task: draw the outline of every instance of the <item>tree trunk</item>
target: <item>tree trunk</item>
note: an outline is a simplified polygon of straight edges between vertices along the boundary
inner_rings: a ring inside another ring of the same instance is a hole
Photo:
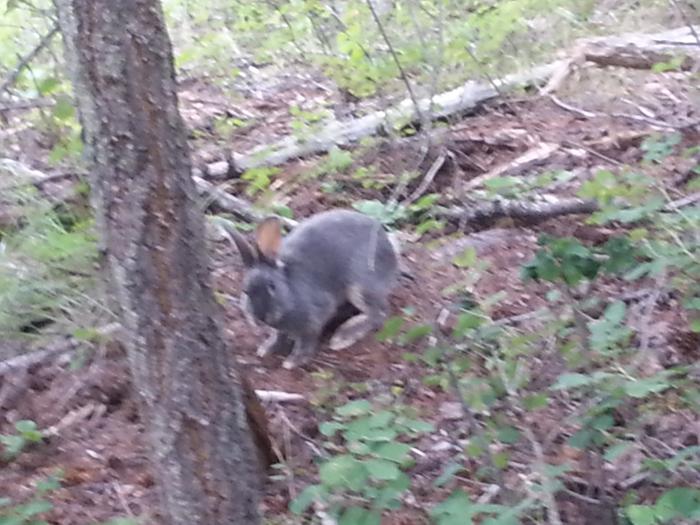
[[[55,0],[83,128],[88,158],[92,162],[91,189],[98,224],[125,333],[132,376],[141,401],[141,414],[151,446],[153,466],[160,490],[164,522],[175,525],[251,525],[259,522],[258,504],[261,469],[255,443],[269,446],[263,411],[236,370],[220,326],[220,313],[211,289],[203,215],[196,205],[197,192],[193,183],[185,127],[178,111],[172,52],[158,0]]]

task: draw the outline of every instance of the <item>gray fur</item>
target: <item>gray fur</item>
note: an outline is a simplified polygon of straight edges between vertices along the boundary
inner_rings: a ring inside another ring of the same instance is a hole
[[[230,231],[248,269],[242,287],[248,300],[241,303],[247,305],[255,318],[276,329],[276,334],[258,349],[258,355],[281,351],[293,345],[292,353],[283,365],[287,368],[306,363],[317,351],[320,336],[324,327],[343,303],[350,302],[361,312],[340,326],[331,342],[331,347],[340,349],[349,346],[371,331],[380,328],[388,312],[388,296],[396,282],[398,274],[398,254],[382,225],[370,217],[355,211],[336,209],[315,215],[302,222],[283,239],[276,258],[264,257],[257,247],[250,247],[238,232]]]

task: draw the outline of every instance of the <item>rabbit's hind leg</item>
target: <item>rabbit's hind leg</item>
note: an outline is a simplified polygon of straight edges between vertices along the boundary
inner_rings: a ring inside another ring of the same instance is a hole
[[[380,290],[374,290],[354,285],[348,288],[348,299],[361,313],[346,321],[336,330],[331,339],[329,345],[332,350],[342,350],[354,344],[371,332],[381,327],[387,314],[388,304],[386,294]]]

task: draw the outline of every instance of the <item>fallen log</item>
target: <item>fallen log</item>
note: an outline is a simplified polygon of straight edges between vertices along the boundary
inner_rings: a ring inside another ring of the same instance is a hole
[[[437,211],[438,216],[460,224],[460,229],[482,229],[488,227],[498,220],[508,218],[524,222],[529,225],[544,221],[557,216],[575,214],[590,214],[600,209],[596,201],[575,198],[559,199],[543,199],[537,202],[529,201],[504,200],[499,198],[494,201],[476,204],[472,207],[464,206],[455,206]]]
[[[588,60],[606,66],[603,56],[614,57],[616,52],[629,56],[631,49],[658,53],[657,58],[673,58],[674,54],[697,58],[698,51],[691,28],[685,26],[680,28],[653,34],[633,33],[616,36],[583,39],[575,46],[570,58],[538,66],[525,72],[514,74],[489,82],[469,81],[460,87],[433,97],[432,101],[427,98],[418,101],[418,109],[409,98],[389,109],[375,112],[355,120],[329,122],[312,137],[304,139],[289,135],[272,144],[257,147],[247,154],[232,153],[230,162],[220,161],[205,165],[204,176],[219,175],[230,169],[232,162],[234,170],[240,172],[256,167],[279,165],[293,159],[326,152],[335,146],[349,145],[365,137],[385,132],[387,127],[399,123],[404,125],[419,124],[418,114],[429,114],[433,120],[465,113],[474,109],[483,103],[515,88],[532,86],[549,81],[547,92],[553,91],[574,64]]]
[[[620,36],[602,37],[586,40],[581,50],[584,60],[603,66],[609,66],[636,69],[652,69],[656,64],[677,62],[677,68],[686,71],[693,69],[700,61],[700,47],[693,32],[695,26],[685,27],[679,28],[656,34],[632,33]]]
[[[406,99],[396,106],[385,111],[378,111],[357,119],[344,122],[332,121],[327,124],[313,137],[306,140],[290,135],[270,145],[259,146],[246,155],[233,153],[233,160],[237,170],[242,171],[261,166],[279,165],[292,159],[326,152],[335,146],[349,145],[365,137],[386,132],[386,126],[399,122],[407,124],[418,123],[416,109],[410,100]],[[495,86],[490,83],[470,81],[460,87],[433,97],[431,119],[438,119],[470,111],[482,103],[518,87],[527,87],[547,80],[561,65],[562,61],[559,61],[540,66],[524,73],[509,75],[499,80],[494,81]],[[426,113],[432,105],[428,98],[419,100],[419,110]],[[206,169],[207,175],[211,169],[218,173],[223,169],[222,161],[207,165]]]
[[[249,202],[241,198],[232,195],[228,193],[221,188],[195,175],[193,178],[198,191],[205,199],[209,199],[216,204],[222,210],[232,214],[247,222],[254,223],[261,221],[264,217],[261,213],[254,209],[253,205]],[[287,226],[291,228],[297,225],[297,221],[282,216],[271,214],[266,214],[265,216],[273,215],[277,217]]]
[[[560,198],[549,195],[539,196],[539,201],[507,200],[499,198],[489,202],[476,203],[472,206],[466,205],[454,206],[440,209],[436,212],[436,216],[459,224],[461,230],[467,229],[486,229],[499,219],[509,218],[524,222],[529,226],[558,216],[580,214],[590,214],[601,210],[596,200],[573,198]],[[700,191],[675,200],[668,202],[661,211],[666,212],[676,212],[681,208],[695,204],[700,201]]]

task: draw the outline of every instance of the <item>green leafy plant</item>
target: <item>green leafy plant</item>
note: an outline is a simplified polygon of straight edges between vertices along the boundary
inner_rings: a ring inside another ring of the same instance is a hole
[[[400,496],[410,487],[410,481],[404,470],[413,463],[410,453],[412,446],[403,441],[432,430],[432,425],[415,418],[396,408],[376,408],[367,399],[358,399],[335,409],[333,420],[322,424],[320,428],[321,433],[329,439],[338,438],[325,444],[333,455],[319,465],[319,484],[309,486],[291,503],[290,508],[296,515],[302,513],[316,500],[327,505],[331,513],[339,518],[339,522],[347,525],[380,523],[382,511],[400,506]]]
[[[43,435],[34,421],[28,420],[20,420],[15,423],[16,434],[0,434],[0,443],[4,448],[3,456],[7,459],[12,459],[18,456],[28,445],[41,442],[43,439]]]
[[[659,497],[654,505],[630,505],[625,508],[625,514],[633,525],[654,525],[668,523],[678,519],[686,519],[696,523],[700,518],[700,489],[688,487],[677,487],[667,491]]]
[[[4,248],[0,252],[0,332],[9,337],[29,337],[36,331],[35,326],[52,323],[66,326],[70,332],[80,328],[86,328],[87,312],[101,307],[93,295],[86,291],[94,286],[94,273],[97,256],[97,247],[91,221],[67,209],[54,209],[51,205],[31,191],[26,191],[15,197],[17,210],[24,213],[22,227],[14,231],[7,232],[2,239]]]
[[[252,168],[244,172],[241,178],[249,183],[246,188],[246,193],[249,195],[254,195],[267,189],[269,186],[274,176],[280,172],[279,168],[263,166],[262,167]]]
[[[45,480],[38,482],[32,496],[28,502],[19,504],[13,504],[12,499],[0,497],[0,525],[48,525],[47,521],[41,519],[41,515],[50,511],[53,507],[51,503],[45,499],[48,494],[60,487],[60,482],[62,475],[60,471]]]

